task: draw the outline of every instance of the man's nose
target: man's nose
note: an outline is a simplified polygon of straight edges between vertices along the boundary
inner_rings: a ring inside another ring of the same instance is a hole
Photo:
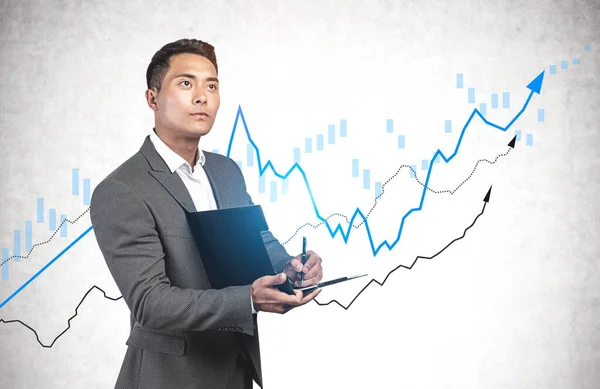
[[[194,104],[201,104],[206,103],[207,99],[206,95],[203,90],[200,90],[196,95],[194,99]]]

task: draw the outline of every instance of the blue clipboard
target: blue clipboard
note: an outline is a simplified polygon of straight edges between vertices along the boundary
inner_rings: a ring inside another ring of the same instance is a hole
[[[249,285],[262,276],[276,274],[263,241],[261,232],[269,229],[260,205],[249,206],[196,212],[186,212],[187,219],[198,248],[201,258],[212,288],[221,289],[230,286]],[[294,286],[289,280],[278,287],[281,291],[290,294],[294,294]]]

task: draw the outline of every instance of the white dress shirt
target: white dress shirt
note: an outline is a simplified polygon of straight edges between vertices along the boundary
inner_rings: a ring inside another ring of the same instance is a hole
[[[198,156],[193,172],[191,165],[182,157],[169,148],[158,136],[153,129],[150,135],[150,139],[158,153],[165,162],[172,173],[176,172],[180,176],[190,195],[197,211],[216,210],[217,207],[212,188],[204,169],[205,160],[205,156],[202,150],[198,147]],[[252,311],[253,314],[257,313],[253,305],[252,299],[250,299]]]
[[[190,195],[197,211],[216,210],[217,208],[213,192],[210,183],[203,167],[205,163],[205,156],[202,150],[198,147],[198,158],[193,171],[191,165],[183,158],[167,146],[158,136],[153,130],[150,135],[150,139],[158,153],[165,162],[172,173],[176,172],[180,176]]]

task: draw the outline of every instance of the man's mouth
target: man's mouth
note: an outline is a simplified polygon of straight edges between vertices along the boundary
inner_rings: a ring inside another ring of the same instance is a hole
[[[200,113],[196,113],[190,114],[190,115],[197,119],[201,120],[205,120],[209,118],[209,116],[208,114],[203,112],[198,112]]]

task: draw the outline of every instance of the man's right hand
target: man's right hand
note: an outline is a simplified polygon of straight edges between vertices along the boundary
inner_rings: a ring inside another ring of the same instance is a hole
[[[278,313],[282,314],[290,310],[295,307],[303,305],[315,298],[320,293],[321,289],[317,289],[304,297],[302,291],[294,290],[294,296],[280,291],[277,287],[285,282],[287,278],[284,272],[273,276],[264,276],[254,281],[251,287],[251,295],[253,304],[256,311],[262,311]]]

